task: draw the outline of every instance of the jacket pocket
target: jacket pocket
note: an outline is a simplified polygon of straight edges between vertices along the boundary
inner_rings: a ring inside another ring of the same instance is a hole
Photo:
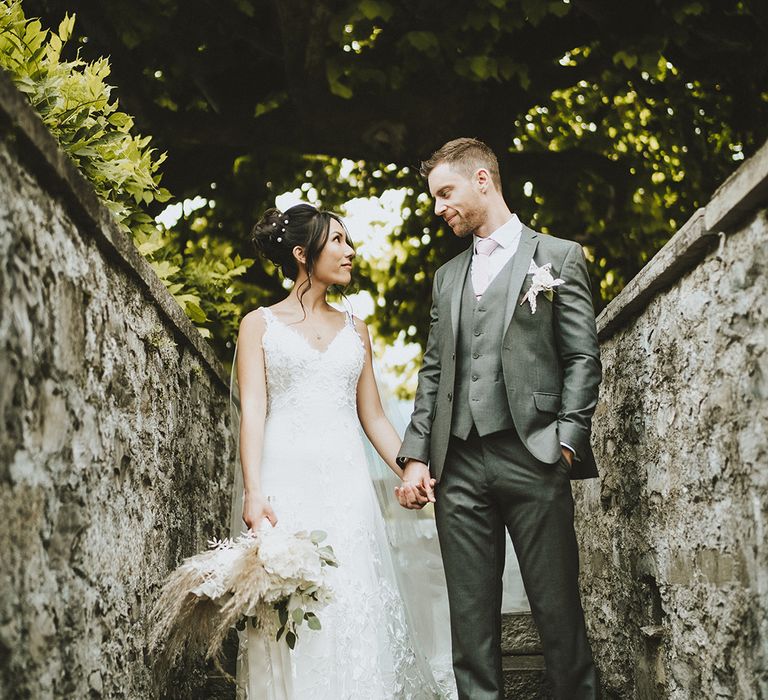
[[[558,414],[561,404],[561,395],[559,394],[542,392],[534,392],[533,395],[535,405],[538,411]]]

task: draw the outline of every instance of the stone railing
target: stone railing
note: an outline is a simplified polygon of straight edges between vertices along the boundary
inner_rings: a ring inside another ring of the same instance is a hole
[[[153,681],[146,646],[146,616],[161,579],[184,557],[204,547],[207,538],[228,533],[233,445],[230,439],[227,378],[207,345],[66,156],[7,76],[0,71],[0,402],[4,427],[0,436],[0,510],[5,524],[0,530],[0,697],[67,698],[209,697],[205,668],[185,668],[173,677]]]
[[[602,478],[575,485],[585,610],[606,698],[742,698],[768,697],[768,193],[768,143],[719,188],[708,205],[698,211],[597,318],[605,376],[594,421],[593,443]]]

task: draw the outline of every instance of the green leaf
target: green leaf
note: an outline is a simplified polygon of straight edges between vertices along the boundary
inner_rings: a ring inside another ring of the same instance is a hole
[[[332,93],[345,99],[350,99],[353,95],[352,89],[342,83],[340,79],[344,76],[344,70],[336,61],[330,60],[326,62],[326,72],[328,83]]]
[[[362,0],[358,5],[359,10],[366,19],[373,20],[380,17],[386,21],[390,19],[394,11],[393,7],[390,3],[377,0]]]
[[[63,44],[61,38],[56,34],[52,34],[49,40],[49,45],[56,54],[57,55],[59,54],[62,48]],[[43,49],[43,47],[40,48]]]
[[[255,15],[255,9],[249,0],[234,0],[237,7],[241,12],[249,17],[253,18]]]
[[[286,603],[282,603],[278,608],[278,618],[282,626],[285,626],[287,624],[289,615]]]
[[[522,9],[527,19],[533,26],[537,26],[544,18],[547,14],[548,10],[547,4],[541,0],[521,0]]]
[[[632,55],[622,50],[614,53],[613,60],[614,64],[623,63],[627,69],[631,69],[637,64],[638,60],[637,55]]]
[[[570,4],[567,4],[561,0],[555,0],[550,2],[548,7],[549,13],[550,13],[559,18],[565,17],[569,13],[571,6]]]
[[[120,128],[130,128],[133,122],[132,118],[126,114],[121,112],[115,112],[108,117],[109,123]]]
[[[321,623],[318,617],[313,615],[307,619],[307,624],[309,629],[316,630],[321,630]]]
[[[140,253],[144,256],[150,255],[160,249],[164,246],[163,242],[158,242],[148,241],[137,246]],[[184,285],[179,285],[177,286],[181,287]]]
[[[324,541],[327,537],[327,533],[322,530],[315,530],[310,533],[310,539],[313,544],[318,544]]]
[[[299,608],[294,608],[291,614],[293,620],[295,624],[300,625],[304,617],[304,613],[303,609]]]
[[[150,264],[160,279],[164,280],[176,273],[181,269],[179,266],[171,264],[170,262],[163,260],[158,261],[150,261]]]
[[[296,643],[297,639],[295,632],[289,631],[286,635],[286,642],[292,651],[295,647]]]
[[[423,31],[412,31],[405,34],[404,39],[419,51],[432,55],[436,53],[439,48],[439,42],[437,37],[433,32]]]
[[[75,19],[75,15],[70,16],[66,13],[64,19],[60,22],[58,30],[58,35],[62,42],[66,42],[71,36],[73,31]]]
[[[185,310],[187,314],[193,323],[204,323],[208,320],[207,316],[200,306],[192,302],[187,302],[185,306]]]
[[[155,200],[162,203],[169,201],[172,196],[170,192],[165,188],[159,188],[155,194]]]
[[[469,58],[469,65],[472,73],[483,81],[490,78],[498,78],[498,65],[496,59],[486,55],[480,55]]]

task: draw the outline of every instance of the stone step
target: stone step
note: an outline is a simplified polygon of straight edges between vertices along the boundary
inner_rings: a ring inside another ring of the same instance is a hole
[[[540,638],[530,613],[520,612],[518,613],[505,613],[502,617],[502,662],[505,698],[509,700],[545,700],[551,697],[548,691],[544,671],[545,667]]]
[[[530,613],[505,613],[502,617],[502,667],[504,678],[505,700],[549,700],[552,696],[548,693],[544,675],[544,660],[541,654],[541,643]],[[235,687],[210,664],[207,670],[207,683],[194,696],[195,700],[230,700],[234,698]],[[237,638],[234,632],[226,640],[224,646],[224,667],[227,672],[234,674],[237,651]]]
[[[542,650],[539,635],[530,613],[526,612],[506,613],[502,615],[502,635],[501,640],[502,654],[525,655],[541,654]]]
[[[551,696],[548,690],[544,673],[544,661],[543,656],[536,654],[531,655],[507,655],[502,658],[502,666],[504,682],[504,694],[505,700],[550,700]]]

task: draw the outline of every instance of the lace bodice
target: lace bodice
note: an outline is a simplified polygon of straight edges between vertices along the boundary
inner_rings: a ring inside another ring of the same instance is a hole
[[[262,341],[265,358],[268,402],[267,415],[289,410],[294,420],[298,420],[302,415],[316,416],[319,407],[326,415],[334,409],[356,411],[356,386],[364,361],[364,345],[354,326],[354,319],[348,314],[344,325],[325,350],[321,351],[312,346],[301,333],[278,319],[270,309],[262,307],[266,323],[266,328]]]

